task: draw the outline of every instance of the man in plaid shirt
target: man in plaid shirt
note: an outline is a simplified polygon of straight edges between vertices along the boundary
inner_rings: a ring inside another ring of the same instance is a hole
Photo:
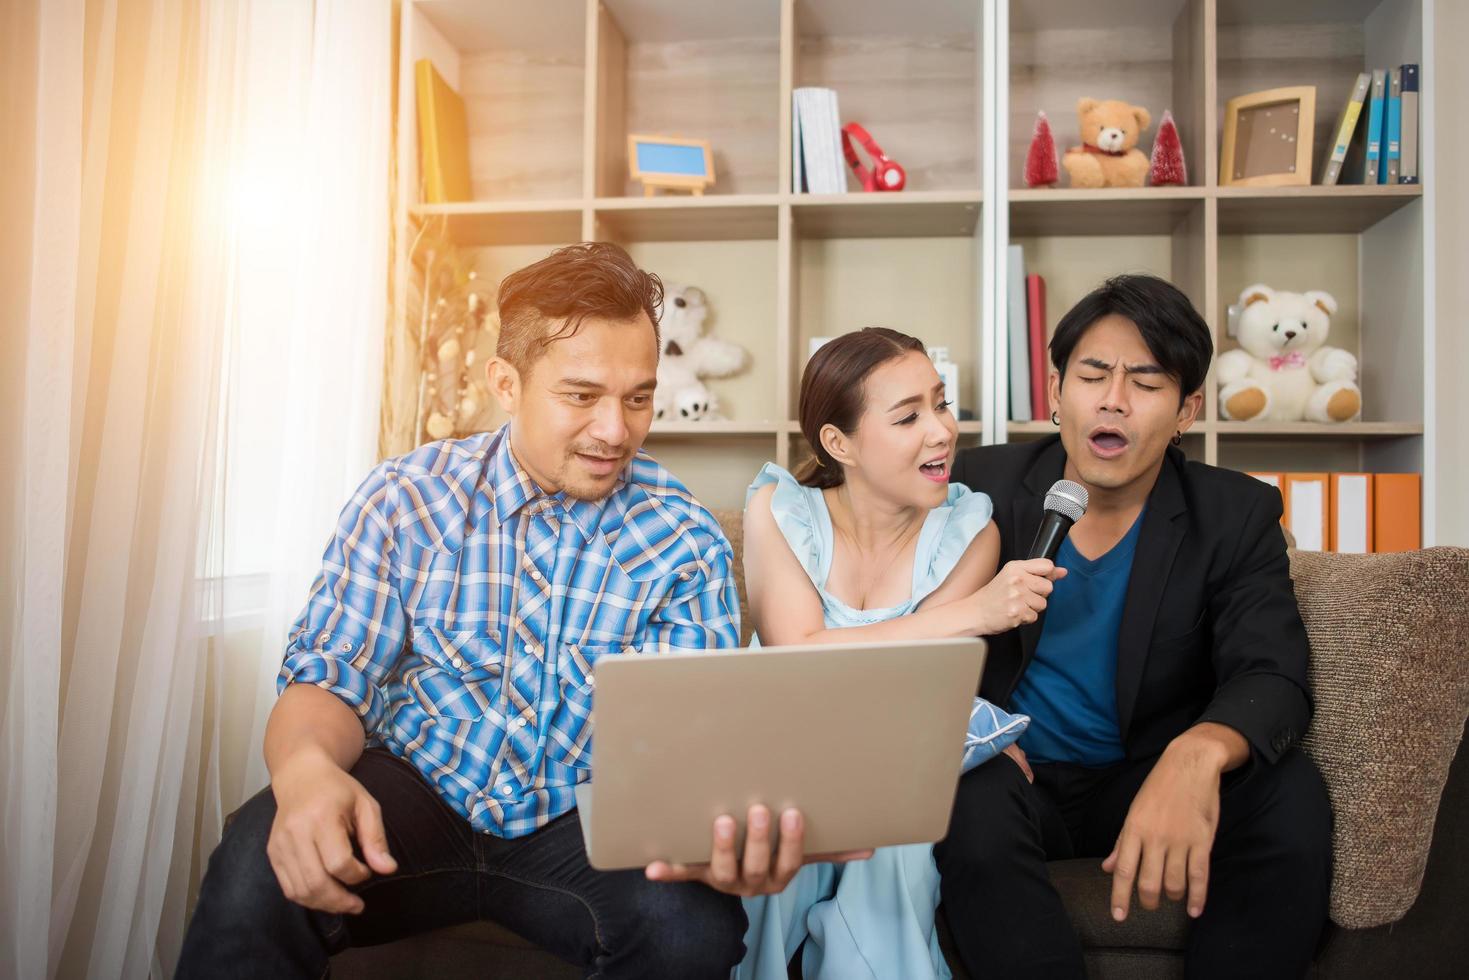
[[[709,867],[601,873],[588,866],[572,788],[591,775],[593,665],[601,656],[735,646],[740,632],[731,551],[715,519],[670,474],[639,450],[652,421],[662,285],[614,245],[567,247],[505,279],[498,298],[503,327],[489,369],[490,388],[512,420],[497,432],[433,443],[375,467],[344,509],[304,611],[291,631],[264,746],[272,784],[238,811],[209,865],[182,955],[179,976],[321,977],[333,952],[476,919],[491,919],[599,976],[724,977],[742,956],[746,921],[738,896],[780,891],[802,861],[799,813],[783,813],[779,854],[769,848],[770,813],[756,807],[739,860],[730,817],[716,821]]]

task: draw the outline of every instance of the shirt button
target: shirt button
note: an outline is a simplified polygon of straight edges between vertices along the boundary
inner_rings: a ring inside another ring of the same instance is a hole
[[[349,642],[344,642],[341,646],[342,651],[347,652],[352,650],[352,644]]]
[[[532,580],[539,583],[544,579],[542,575],[537,569],[532,569],[530,573]]]
[[[462,658],[456,656],[451,657],[451,662],[453,666],[461,670],[465,669],[466,665]]]
[[[511,785],[505,784],[500,789],[501,795],[507,797],[513,794],[513,789]]]
[[[586,685],[589,687],[595,687],[595,679],[594,675],[588,675],[586,678]]]
[[[523,729],[527,723],[525,717],[519,717],[514,721],[513,726],[516,730]]]

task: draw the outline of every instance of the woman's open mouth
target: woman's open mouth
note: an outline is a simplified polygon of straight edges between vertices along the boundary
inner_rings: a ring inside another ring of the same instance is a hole
[[[930,480],[937,483],[948,483],[948,457],[943,457],[919,465],[920,473]]]

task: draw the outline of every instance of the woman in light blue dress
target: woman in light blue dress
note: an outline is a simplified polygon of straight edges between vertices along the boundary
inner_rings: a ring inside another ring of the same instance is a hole
[[[1036,563],[1012,562],[996,575],[999,541],[988,496],[948,482],[957,440],[957,424],[944,398],[943,387],[919,340],[885,328],[869,328],[831,340],[812,357],[803,376],[800,400],[801,429],[816,453],[797,477],[772,463],[763,468],[748,491],[745,518],[745,569],[753,624],[762,644],[907,640],[998,633],[1036,618],[1034,598],[1050,593],[1050,580]],[[918,980],[950,977],[934,928],[940,881],[929,843],[878,849],[866,862],[806,865],[779,895],[748,899],[747,955],[734,974],[741,980],[785,980],[789,960],[805,940],[802,971],[807,980]],[[1028,721],[977,699],[966,741],[965,770],[1005,751],[1024,764],[1014,744]]]

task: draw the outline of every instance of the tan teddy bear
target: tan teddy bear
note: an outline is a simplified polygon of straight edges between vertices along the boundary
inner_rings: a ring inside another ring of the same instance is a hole
[[[1062,161],[1073,187],[1142,187],[1149,168],[1149,158],[1136,147],[1141,135],[1150,125],[1151,117],[1148,110],[1122,101],[1081,98],[1077,107],[1083,146],[1067,149]]]

